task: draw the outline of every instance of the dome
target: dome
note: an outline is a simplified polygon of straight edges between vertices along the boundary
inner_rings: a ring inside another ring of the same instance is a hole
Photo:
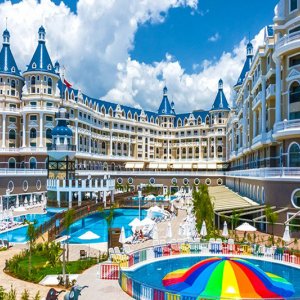
[[[68,136],[72,137],[73,133],[71,129],[66,125],[57,125],[57,126],[53,128],[52,133],[53,136]]]
[[[167,289],[194,297],[214,299],[282,299],[290,297],[295,293],[293,285],[283,278],[263,271],[255,265],[241,258],[225,257],[213,257],[201,261],[188,269],[181,269],[167,274],[163,279],[163,284]]]

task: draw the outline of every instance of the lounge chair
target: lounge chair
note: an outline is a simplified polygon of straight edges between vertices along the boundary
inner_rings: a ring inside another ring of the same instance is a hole
[[[87,257],[87,251],[85,250],[80,250],[80,259],[86,259]]]

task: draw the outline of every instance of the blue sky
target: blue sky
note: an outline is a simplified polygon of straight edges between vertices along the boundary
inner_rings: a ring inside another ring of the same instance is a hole
[[[279,0],[114,0],[63,0],[69,8],[59,5],[62,0],[12,0],[11,3],[0,0],[0,26],[5,24],[5,17],[8,17],[8,26],[11,33],[12,49],[19,67],[23,71],[29,62],[36,46],[36,31],[43,22],[47,33],[47,46],[53,61],[58,60],[66,67],[66,76],[75,88],[79,88],[89,96],[153,110],[157,110],[161,100],[163,85],[167,83],[170,96],[175,103],[177,112],[200,108],[209,109],[213,103],[219,78],[223,78],[225,93],[230,104],[233,93],[232,87],[236,82],[243,66],[245,55],[246,36],[255,39],[255,44],[262,42],[263,35],[257,35],[263,27],[272,23],[274,8]]]

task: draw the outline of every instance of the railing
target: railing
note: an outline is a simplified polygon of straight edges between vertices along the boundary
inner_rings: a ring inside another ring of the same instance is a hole
[[[276,44],[276,49],[277,49],[286,45],[290,43],[290,42],[297,41],[297,39],[300,43],[300,32],[298,32],[300,31],[289,34],[284,35],[281,39],[280,38]]]
[[[0,168],[0,176],[7,175],[16,175],[20,176],[25,175],[39,175],[46,176],[47,174],[47,170],[45,169],[32,169],[14,168]]]
[[[268,97],[273,96],[275,95],[275,84],[270,84],[266,90],[266,98],[270,98]]]
[[[300,168],[285,168],[281,167],[283,168],[269,168],[251,169],[232,171],[226,172],[226,176],[241,177],[252,177],[269,178],[273,178],[273,177],[277,178],[286,177],[299,177],[300,175]]]
[[[76,145],[62,144],[57,145],[57,144],[55,145],[51,145],[47,146],[47,151],[76,151]]]
[[[285,120],[281,122],[275,123],[274,128],[274,132],[276,132],[287,129],[299,129],[300,131],[300,119],[296,119],[294,120]]]
[[[252,108],[254,108],[260,101],[261,103],[262,97],[262,92],[259,92],[255,98],[254,97]]]
[[[114,190],[115,186],[115,180],[113,179],[100,179],[102,180],[94,179],[68,179],[70,180],[62,179],[63,180],[55,179],[48,179],[47,182],[47,188],[52,190],[55,189],[61,189],[59,188],[66,189],[79,188],[83,190],[83,189],[87,188],[88,189],[101,189]]]
[[[260,141],[261,141],[262,137],[261,133],[260,135],[258,135],[252,139],[252,143],[253,145]]]
[[[265,260],[279,263],[283,262],[286,264],[297,265],[300,269],[300,257],[295,255],[289,251],[282,248],[272,247],[267,247],[258,245],[238,244],[230,244],[219,242],[176,242],[168,244],[161,244],[156,246],[144,248],[139,250],[127,253],[127,256],[123,256],[118,262],[120,265],[120,270],[119,283],[124,292],[135,299],[140,300],[153,300],[160,299],[183,300],[194,300],[198,299],[199,295],[194,295],[183,292],[178,293],[162,288],[153,287],[133,278],[124,268],[132,267],[137,264],[149,261],[150,263],[159,258],[167,258],[174,255],[178,256],[181,255],[190,256],[195,255],[199,255],[203,257],[218,256],[229,256]],[[112,257],[113,261],[115,258],[113,255]],[[201,297],[201,299],[206,299],[205,297]]]

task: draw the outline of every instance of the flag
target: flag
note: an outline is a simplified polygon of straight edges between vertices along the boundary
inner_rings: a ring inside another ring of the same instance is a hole
[[[73,86],[65,79],[64,78],[63,83],[69,88],[71,88]]]

